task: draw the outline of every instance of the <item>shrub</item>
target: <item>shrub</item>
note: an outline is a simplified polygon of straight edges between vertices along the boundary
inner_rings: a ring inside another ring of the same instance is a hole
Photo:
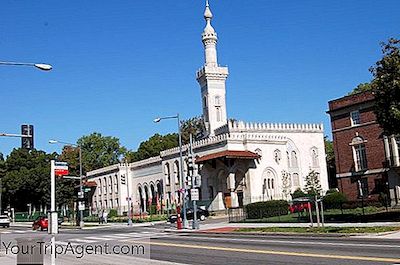
[[[299,188],[295,190],[291,195],[292,199],[300,198],[305,197],[306,197],[306,194]]]
[[[323,199],[324,207],[327,209],[341,209],[344,203],[345,203],[348,201],[346,195],[340,192],[335,191],[337,192],[329,192]]]
[[[250,219],[259,219],[264,218],[281,215],[285,215],[288,213],[288,209],[289,205],[287,201],[283,200],[270,200],[272,201],[259,202],[253,203],[246,205],[247,218]]]
[[[116,209],[110,209],[108,217],[109,217],[109,218],[118,216],[118,213]]]

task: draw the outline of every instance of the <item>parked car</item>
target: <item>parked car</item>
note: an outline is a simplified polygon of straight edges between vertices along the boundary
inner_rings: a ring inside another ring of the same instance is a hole
[[[10,220],[8,216],[6,215],[0,215],[0,226],[4,227],[2,228],[8,227],[6,228],[10,227]]]
[[[49,229],[48,228],[48,217],[46,216],[39,216],[34,222],[32,226],[34,230],[40,229],[41,231]],[[59,217],[58,220],[58,225],[61,225],[62,221],[63,223],[63,218],[61,217]]]
[[[208,210],[197,208],[197,219],[203,221],[208,217],[209,217],[209,213]],[[189,220],[193,220],[194,218],[194,209],[190,208],[188,208],[186,212],[187,218]],[[175,223],[177,220],[177,215],[175,214],[172,215],[171,214],[168,220],[171,223]],[[182,218],[183,214],[183,212],[181,215]]]
[[[49,229],[48,228],[48,218],[45,216],[40,216],[33,222],[32,226],[33,230],[37,230],[40,229],[41,231]]]

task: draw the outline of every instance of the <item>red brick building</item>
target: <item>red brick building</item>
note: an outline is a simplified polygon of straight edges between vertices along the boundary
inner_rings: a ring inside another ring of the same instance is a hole
[[[329,101],[329,109],[328,113],[331,117],[334,151],[335,153],[338,187],[340,191],[346,194],[349,200],[359,200],[362,196],[367,200],[378,200],[380,193],[388,194],[389,192],[393,203],[398,203],[400,192],[400,182],[398,176],[394,168],[400,166],[399,158],[398,141],[395,137],[387,137],[383,135],[383,131],[377,122],[374,112],[374,96],[372,92],[364,92]],[[390,185],[391,190],[387,189]]]

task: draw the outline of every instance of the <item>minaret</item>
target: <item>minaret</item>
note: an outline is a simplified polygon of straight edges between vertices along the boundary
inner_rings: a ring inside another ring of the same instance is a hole
[[[225,83],[228,76],[228,67],[221,67],[218,65],[216,44],[218,39],[217,34],[211,24],[211,21],[213,17],[209,5],[208,0],[206,0],[206,8],[204,13],[204,17],[206,21],[206,25],[202,34],[202,40],[205,51],[205,64],[197,73],[197,81],[199,82],[201,89],[203,112],[203,117],[209,137],[215,135],[215,129],[219,128],[227,123],[226,98],[226,94]]]

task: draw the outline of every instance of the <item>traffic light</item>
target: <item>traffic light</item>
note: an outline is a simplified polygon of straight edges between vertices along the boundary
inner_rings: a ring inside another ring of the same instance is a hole
[[[29,136],[30,137],[22,137],[21,140],[21,147],[26,149],[31,150],[34,148],[34,129],[33,125],[22,125],[21,128],[21,134]]]
[[[126,184],[126,179],[125,175],[121,175],[121,184],[124,185]]]

